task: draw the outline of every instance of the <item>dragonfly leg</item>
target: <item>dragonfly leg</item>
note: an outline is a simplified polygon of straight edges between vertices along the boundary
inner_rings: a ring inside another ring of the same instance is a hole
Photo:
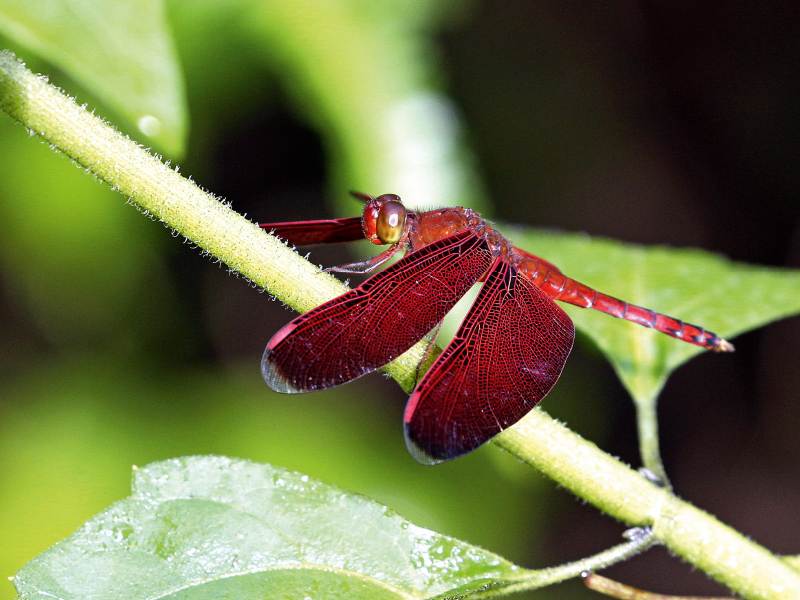
[[[366,260],[347,264],[339,266],[330,267],[325,269],[326,272],[357,273],[369,273],[384,264],[399,250],[400,246],[397,243],[381,253]]]

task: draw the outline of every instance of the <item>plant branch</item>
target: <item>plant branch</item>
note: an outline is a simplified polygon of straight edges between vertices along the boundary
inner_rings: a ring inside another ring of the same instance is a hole
[[[275,238],[266,234],[254,224],[159,160],[144,149],[80,106],[43,78],[32,73],[9,52],[0,50],[0,108],[55,148],[126,196],[145,213],[154,217],[297,311],[304,312],[346,291],[347,287],[334,277],[321,271]],[[414,387],[417,366],[426,353],[427,342],[421,342],[384,369],[408,392]],[[439,353],[428,352],[431,361]]]
[[[529,591],[571,579],[592,571],[601,570],[630,558],[644,551],[653,545],[653,535],[649,529],[637,529],[631,536],[629,541],[610,548],[597,554],[579,560],[548,568],[527,572],[516,581],[509,581],[482,594],[477,594],[476,598],[490,598],[515,592]]]
[[[637,426],[639,438],[640,452],[643,466],[651,470],[665,485],[669,486],[669,481],[660,454],[658,427],[658,421],[656,413],[657,407],[656,399],[647,398],[643,400],[638,399],[634,400],[636,410]]]
[[[638,589],[598,575],[593,573],[587,573],[584,579],[584,583],[588,588],[603,594],[622,600],[730,600],[729,598],[715,597],[705,597],[664,595]]]
[[[800,573],[771,553],[707,513],[680,499],[669,490],[655,485],[630,468],[557,422],[540,410],[536,408],[518,423],[495,438],[496,443],[511,453],[527,462],[609,515],[631,525],[652,527],[655,539],[673,552],[744,597],[751,598],[800,598]]]
[[[341,293],[346,289],[340,282],[319,270],[272,237],[101,121],[27,69],[8,52],[0,52],[0,107],[27,128],[129,198],[144,212],[157,218],[215,257],[297,310],[305,311]],[[558,423],[540,410],[534,410],[515,426],[496,437],[496,443],[537,468],[567,488],[619,520],[634,526],[653,526],[655,539],[739,594],[752,599],[796,599],[800,597],[800,573],[790,565],[698,509],[644,479],[639,474]],[[412,387],[425,344],[417,345],[386,369],[407,391]]]

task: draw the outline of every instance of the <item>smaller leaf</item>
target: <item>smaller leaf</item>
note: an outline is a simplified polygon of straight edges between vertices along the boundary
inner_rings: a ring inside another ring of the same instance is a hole
[[[578,234],[569,234],[531,229],[519,229],[509,233],[516,245],[553,263],[569,276],[604,293],[705,328],[729,340],[739,334],[788,316],[800,313],[800,271],[757,266],[731,261],[721,256],[695,249],[675,249],[658,246],[648,247]],[[638,403],[654,402],[671,372],[703,349],[631,323],[615,319],[597,312],[562,304],[581,331],[593,340],[609,359],[623,383]]]
[[[21,599],[55,597],[66,600],[90,597],[100,599],[233,597],[246,598],[426,598],[457,589],[458,596],[519,575],[523,571],[495,554],[414,525],[378,503],[278,467],[222,457],[203,456],[166,460],[135,471],[132,496],[115,504],[86,523],[80,530],[27,564],[13,579]]]
[[[185,93],[182,75],[161,0],[94,0],[90,2],[77,0],[0,0],[0,32],[58,66],[115,110],[140,132],[174,157],[179,157],[184,151],[187,116]]]

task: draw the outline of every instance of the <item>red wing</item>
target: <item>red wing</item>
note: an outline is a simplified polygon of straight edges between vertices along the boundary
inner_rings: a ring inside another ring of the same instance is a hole
[[[574,327],[566,313],[538,288],[502,259],[496,259],[483,287],[454,338],[423,378],[410,398],[404,416],[406,441],[411,454],[422,464],[433,464],[454,458],[473,450],[519,420],[547,394],[558,379],[573,345]]]
[[[337,219],[295,222],[258,224],[260,227],[284,240],[291,245],[300,246],[329,243],[350,242],[365,239],[363,231],[361,217],[350,217]]]
[[[262,373],[268,385],[274,390],[287,393],[312,391],[342,384],[374,370],[393,360],[425,336],[445,315],[491,265],[492,257],[486,241],[465,230],[411,253],[387,269],[374,275],[360,286],[297,318],[283,328],[270,340],[262,360]]]

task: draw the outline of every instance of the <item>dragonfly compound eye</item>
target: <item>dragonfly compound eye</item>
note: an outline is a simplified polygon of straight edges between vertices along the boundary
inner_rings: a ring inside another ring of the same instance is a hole
[[[391,200],[386,202],[380,207],[380,211],[378,216],[376,230],[378,238],[385,244],[396,244],[401,238],[404,230],[406,217],[406,209],[400,201]]]

